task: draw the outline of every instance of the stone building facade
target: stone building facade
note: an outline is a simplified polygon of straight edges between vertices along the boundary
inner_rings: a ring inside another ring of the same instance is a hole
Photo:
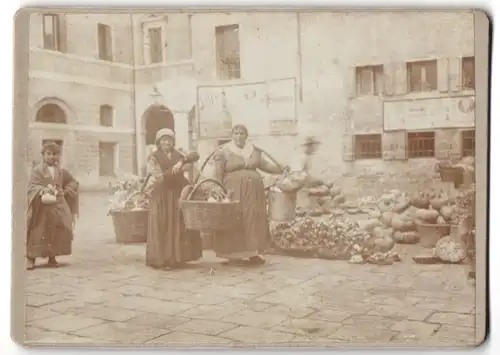
[[[33,15],[31,32],[30,105],[32,109],[29,156],[36,156],[42,139],[63,139],[65,162],[79,178],[91,183],[99,181],[110,175],[137,172],[143,164],[147,150],[155,131],[162,127],[174,127],[180,148],[198,150],[203,156],[228,139],[228,129],[235,123],[246,123],[254,141],[278,160],[288,163],[305,135],[315,135],[323,142],[315,163],[317,171],[326,177],[428,168],[437,159],[473,154],[474,138],[474,21],[472,13],[442,12],[421,13],[303,12],[213,13],[157,15],[59,15],[59,26],[52,26],[47,14]],[[46,116],[64,116],[65,123],[46,123],[39,110],[49,105]],[[56,32],[61,42],[55,49],[49,35]],[[65,115],[55,113],[55,104]]]

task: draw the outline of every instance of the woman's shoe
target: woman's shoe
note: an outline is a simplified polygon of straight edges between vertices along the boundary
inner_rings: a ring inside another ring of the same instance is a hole
[[[49,259],[47,265],[50,267],[58,267],[59,265],[59,264],[56,259],[55,257],[49,257]]]

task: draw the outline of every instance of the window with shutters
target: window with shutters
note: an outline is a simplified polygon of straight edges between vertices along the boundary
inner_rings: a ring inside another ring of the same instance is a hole
[[[366,134],[364,135],[355,135],[354,139],[355,151],[355,159],[373,159],[382,157],[382,138],[381,134]]]
[[[217,74],[220,80],[241,79],[240,59],[239,25],[235,25],[219,26],[215,28],[216,46]]]
[[[462,88],[467,90],[468,89],[475,89],[475,58],[473,57],[466,57],[462,58]]]
[[[407,154],[408,158],[431,157],[435,157],[435,132],[407,132]]]
[[[465,131],[462,131],[461,135],[462,147],[462,155],[463,157],[470,156],[474,157],[475,155],[475,130],[469,130]]]
[[[61,44],[60,23],[60,19],[59,15],[53,14],[43,14],[43,43],[44,49],[56,51],[61,51]]]
[[[97,28],[98,36],[98,58],[101,60],[112,61],[113,57],[112,48],[112,30],[110,26],[105,24],[98,24],[98,30]]]
[[[437,67],[437,60],[430,60],[428,61],[409,62],[406,66],[407,68],[407,76],[408,88],[410,92],[423,92],[436,91],[437,89],[438,78]]]
[[[113,107],[112,107],[108,105],[101,105],[100,108],[100,125],[103,126],[108,127],[112,127],[113,125],[114,112]]]
[[[383,65],[375,65],[373,66],[364,66],[356,67],[356,93],[358,96],[367,95],[375,95],[382,94],[384,89],[384,70]]]
[[[150,58],[150,62],[154,64],[155,63],[163,63],[163,48],[162,27],[154,27],[148,29],[149,50]]]

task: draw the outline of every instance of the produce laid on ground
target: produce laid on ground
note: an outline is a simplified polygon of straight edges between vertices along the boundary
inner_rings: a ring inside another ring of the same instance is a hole
[[[128,211],[136,211],[147,210],[149,207],[149,202],[147,196],[140,192],[146,178],[134,176],[128,178],[115,181],[109,185],[109,206],[108,208],[109,212]]]

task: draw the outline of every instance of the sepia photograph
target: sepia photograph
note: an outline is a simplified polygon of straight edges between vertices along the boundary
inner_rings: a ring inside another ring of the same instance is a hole
[[[12,332],[14,340],[25,347],[137,347],[204,348],[477,347],[487,335],[487,172],[490,21],[485,13],[474,9],[436,10],[233,10],[229,9],[127,10],[26,8],[16,15],[15,81]]]

